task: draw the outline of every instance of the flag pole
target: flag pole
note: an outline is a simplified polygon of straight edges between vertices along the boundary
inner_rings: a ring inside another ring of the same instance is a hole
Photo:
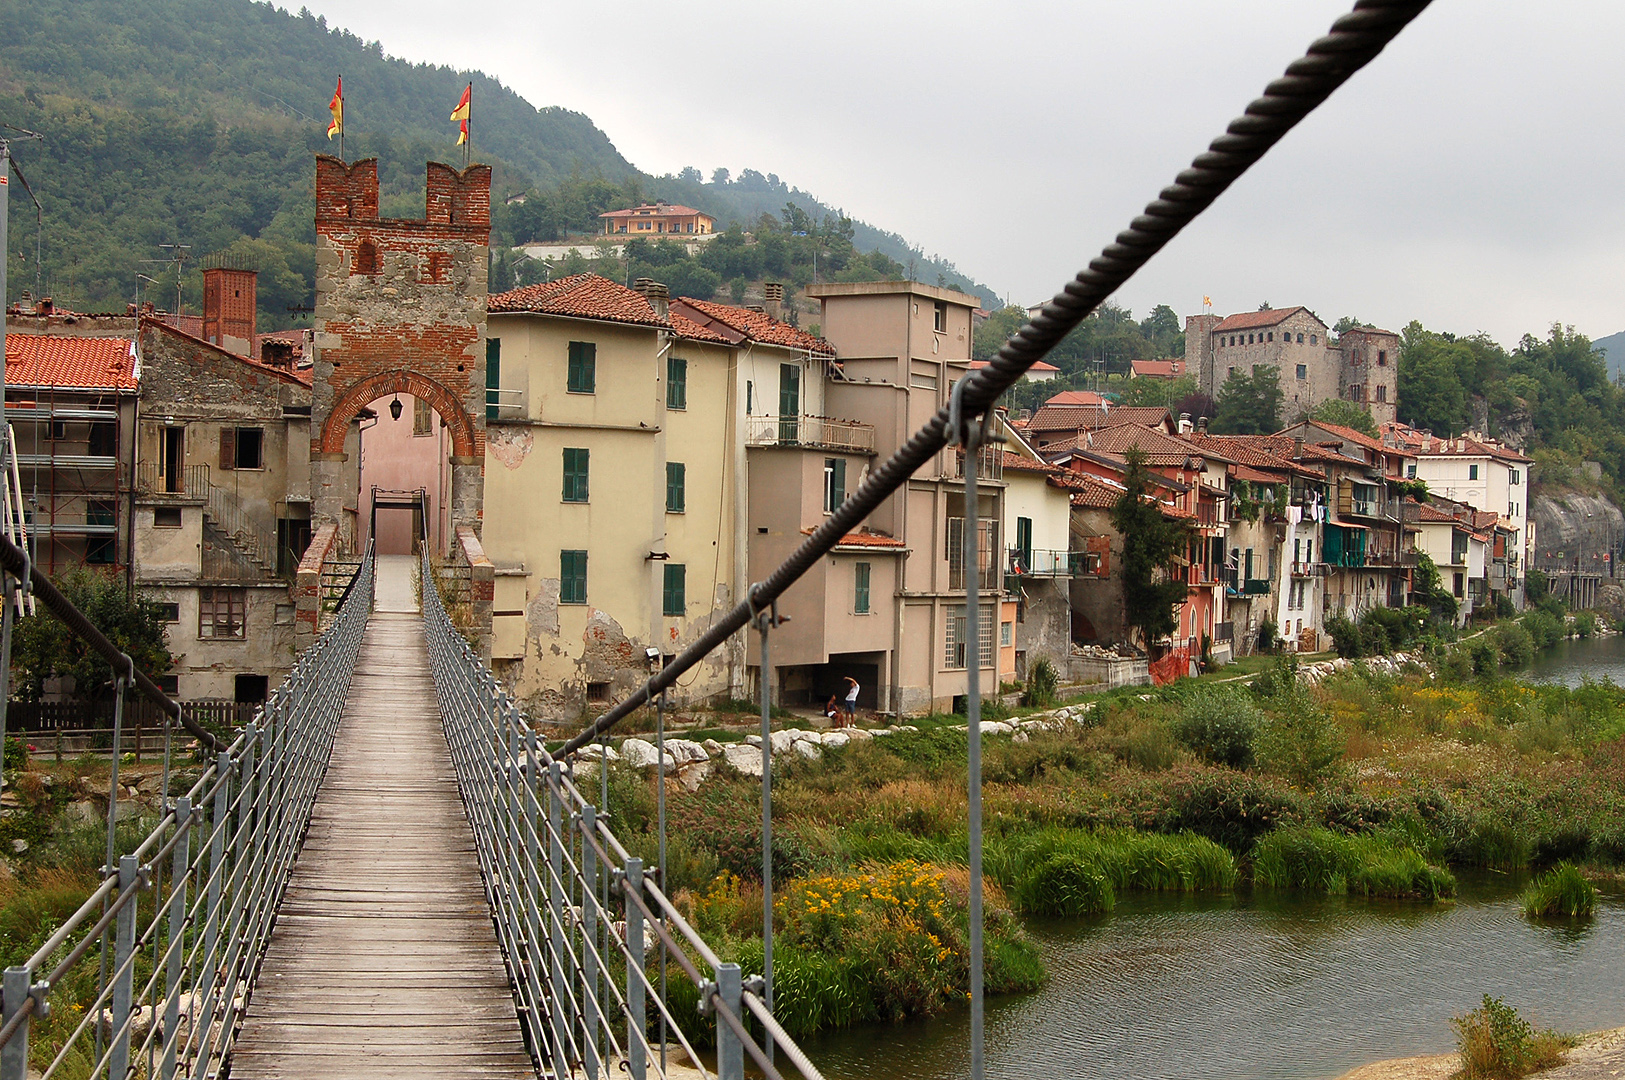
[[[345,107],[344,96],[342,90],[342,74],[339,78],[340,94],[339,92],[340,112],[339,134],[340,140],[340,156],[341,160],[348,164],[347,158],[344,146],[345,137],[344,122]]]
[[[472,142],[472,83],[470,82],[467,87],[469,101],[467,122],[468,126],[468,136],[464,146],[464,170],[468,168],[471,156]]]

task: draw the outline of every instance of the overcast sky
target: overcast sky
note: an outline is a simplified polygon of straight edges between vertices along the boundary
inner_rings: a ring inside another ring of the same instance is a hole
[[[856,0],[585,4],[500,0],[449,6],[442,0],[305,0],[316,13],[403,58],[485,70],[539,105],[559,105],[588,114],[632,163],[657,174],[692,166],[766,171],[948,260],[1022,305],[1048,297],[1349,4],[1324,0],[1166,0],[968,3],[957,0]],[[1183,316],[1199,312],[1205,294],[1220,313],[1305,303],[1329,322],[1347,313],[1395,330],[1414,318],[1435,329],[1486,331],[1508,345],[1559,320],[1597,338],[1625,328],[1625,190],[1621,184],[1625,6],[1616,0],[1438,0],[1385,52],[1299,128],[1118,295],[1139,316],[1161,301]]]

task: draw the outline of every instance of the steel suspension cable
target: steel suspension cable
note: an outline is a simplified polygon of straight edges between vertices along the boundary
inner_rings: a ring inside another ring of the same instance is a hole
[[[961,398],[965,417],[978,416],[1188,225],[1293,128],[1377,55],[1432,2],[1428,0],[1360,0],[1256,99],[1109,244],[1032,318],[1007,340],[990,363],[966,376]],[[651,700],[757,616],[949,442],[949,409],[942,407],[764,580],[750,587],[749,595],[633,693],[560,747],[559,756],[570,755]]]

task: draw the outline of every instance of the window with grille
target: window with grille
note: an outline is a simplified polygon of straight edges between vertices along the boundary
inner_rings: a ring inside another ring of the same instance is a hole
[[[501,338],[488,338],[486,344],[485,384],[486,388],[486,420],[496,420],[499,415],[501,376]]]
[[[870,587],[871,581],[871,564],[867,562],[859,562],[854,565],[855,592],[854,599],[854,612],[860,614],[870,613],[871,607]]]
[[[667,405],[669,409],[682,410],[686,409],[686,393],[687,359],[668,356],[667,369]]]
[[[580,605],[587,603],[587,567],[588,553],[583,550],[563,550],[560,554],[560,592],[559,603],[564,604]]]
[[[206,588],[199,588],[199,638],[214,640],[232,639],[239,640],[246,638],[246,590],[238,588]]]
[[[577,502],[584,503],[589,501],[589,450],[585,448],[573,448],[565,447],[563,451],[563,479],[562,500],[566,502]]]
[[[832,513],[846,500],[846,460],[837,458],[828,458],[824,464],[824,513]]]
[[[967,665],[967,605],[948,605],[945,647],[944,667],[952,669],[964,669]],[[979,605],[979,622],[978,631],[979,659],[984,667],[990,664],[994,650],[994,627],[997,620],[993,605]]]
[[[686,565],[668,563],[663,566],[663,593],[662,606],[664,616],[680,617],[686,614]]]
[[[684,513],[686,500],[685,486],[686,482],[686,468],[683,463],[670,462],[666,463],[666,513]]]
[[[571,393],[595,394],[596,343],[571,341],[568,346],[567,383],[567,391]]]

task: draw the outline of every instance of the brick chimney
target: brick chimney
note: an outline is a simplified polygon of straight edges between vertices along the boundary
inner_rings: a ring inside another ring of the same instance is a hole
[[[633,288],[645,297],[657,316],[662,319],[669,319],[669,290],[666,285],[649,278],[640,277],[635,280]]]
[[[784,287],[782,283],[768,282],[764,284],[764,299],[763,310],[770,317],[777,321],[781,318],[784,292]]]
[[[204,269],[204,297],[201,335],[210,343],[241,356],[252,356],[256,327],[256,291],[257,275],[256,271],[223,267]]]

